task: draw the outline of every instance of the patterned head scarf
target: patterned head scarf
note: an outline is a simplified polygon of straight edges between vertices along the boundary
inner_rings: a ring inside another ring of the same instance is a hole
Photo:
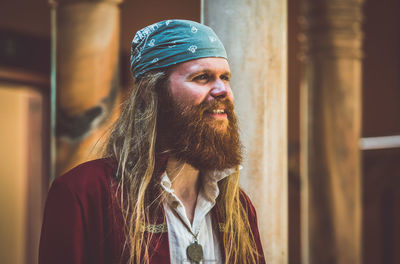
[[[142,29],[137,32],[132,40],[131,59],[131,69],[135,78],[139,77],[150,70],[164,68],[179,63],[195,59],[209,57],[219,57],[227,59],[227,55],[224,46],[215,33],[211,28],[193,21],[183,20],[167,20],[153,24]]]

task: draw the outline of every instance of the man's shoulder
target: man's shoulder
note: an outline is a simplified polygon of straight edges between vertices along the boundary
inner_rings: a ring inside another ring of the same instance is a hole
[[[260,234],[259,235],[257,216],[256,211],[248,195],[241,189],[239,189],[239,192],[240,200],[244,207],[247,213],[250,226],[250,227],[252,231],[258,254],[258,259],[257,263],[266,263],[261,243]]]
[[[256,212],[255,208],[252,203],[250,198],[245,192],[243,189],[239,188],[239,198],[245,209],[250,217],[256,217]]]
[[[56,178],[52,184],[52,188],[61,188],[66,189],[70,192],[77,194],[83,194],[103,192],[104,190],[109,189],[110,184],[114,178],[116,165],[115,161],[109,158],[103,158],[101,159],[93,160],[81,164],[73,168],[64,174]]]

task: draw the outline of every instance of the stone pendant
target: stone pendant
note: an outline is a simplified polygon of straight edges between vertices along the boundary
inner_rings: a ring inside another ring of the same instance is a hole
[[[195,263],[201,263],[199,262],[203,260],[203,251],[202,246],[195,241],[194,243],[190,244],[187,248],[187,256],[189,259],[190,260]]]

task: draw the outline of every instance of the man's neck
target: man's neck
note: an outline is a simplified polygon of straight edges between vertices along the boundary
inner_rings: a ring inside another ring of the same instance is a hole
[[[200,186],[199,171],[188,164],[183,162],[179,161],[172,157],[170,157],[168,161],[166,171],[168,176],[172,183],[172,187],[176,196],[180,199],[185,207],[186,214],[191,224],[193,221],[197,198]]]

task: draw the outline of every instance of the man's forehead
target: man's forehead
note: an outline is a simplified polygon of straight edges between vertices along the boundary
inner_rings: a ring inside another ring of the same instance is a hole
[[[181,63],[177,64],[173,69],[172,72],[177,72],[181,74],[191,74],[200,72],[211,73],[221,73],[230,75],[230,69],[228,61],[224,58],[214,58],[210,57],[212,58],[202,58]]]

